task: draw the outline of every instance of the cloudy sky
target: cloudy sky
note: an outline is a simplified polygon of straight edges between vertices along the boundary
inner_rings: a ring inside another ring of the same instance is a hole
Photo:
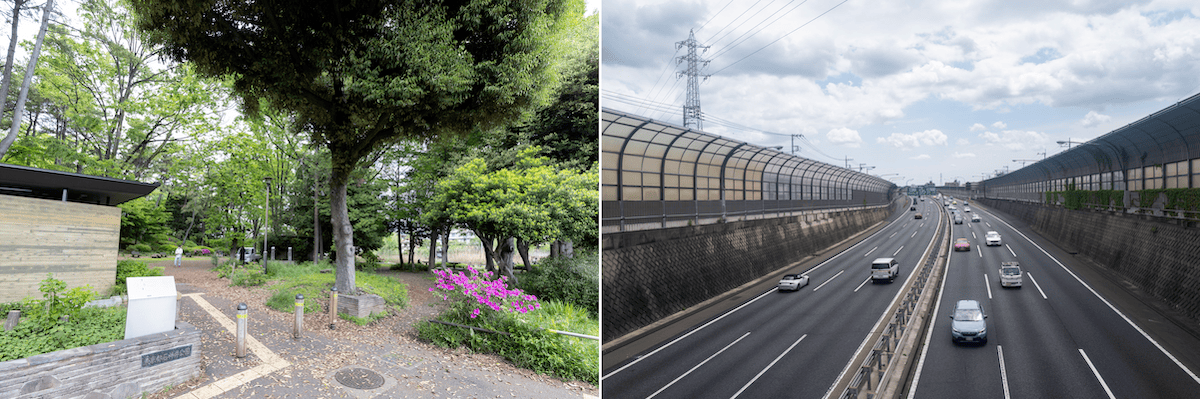
[[[687,53],[675,47],[693,31],[700,44],[711,46],[700,57],[711,61],[700,73],[712,75],[699,86],[705,131],[764,146],[790,146],[790,134],[805,135],[799,155],[839,165],[876,167],[869,173],[886,176],[898,184],[978,180],[999,170],[1021,168],[1019,160],[1038,159],[1064,150],[1056,141],[1086,141],[1137,120],[1200,91],[1200,3],[1193,0],[1138,1],[1110,0],[882,1],[844,0],[733,0],[602,0],[602,106],[679,124],[685,88],[674,58]],[[631,105],[638,101],[651,101],[658,106]]]

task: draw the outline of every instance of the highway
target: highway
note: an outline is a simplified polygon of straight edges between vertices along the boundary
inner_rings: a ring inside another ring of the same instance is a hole
[[[978,398],[1043,397],[1066,398],[1174,398],[1197,397],[1200,381],[1099,295],[1079,277],[1032,240],[990,212],[972,204],[973,212],[981,214],[981,222],[953,225],[952,238],[965,237],[972,242],[971,251],[951,253],[935,310],[933,328],[928,331],[908,397],[925,398],[965,397]],[[980,301],[987,315],[988,341],[985,345],[955,345],[950,340],[950,311],[958,299],[974,299]],[[1025,274],[1022,288],[1001,288],[998,280],[1000,262],[1017,261]],[[1003,246],[982,246],[986,231],[998,231],[1003,237]]]
[[[630,359],[605,369],[601,381],[604,398],[758,398],[765,397],[820,398],[825,396],[848,367],[851,358],[872,331],[880,327],[881,316],[898,295],[914,268],[932,243],[936,224],[947,223],[934,200],[918,202],[918,210],[906,213],[880,230],[828,260],[804,272],[810,277],[810,285],[794,292],[779,292],[774,289],[748,293],[746,302],[734,309],[719,315],[653,347]],[[899,276],[895,282],[878,284],[869,281],[870,262],[880,257],[895,257],[900,264]],[[926,219],[913,219],[918,211],[931,217]]]

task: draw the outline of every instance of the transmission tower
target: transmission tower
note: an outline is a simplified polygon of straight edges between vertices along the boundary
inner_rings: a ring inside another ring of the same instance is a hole
[[[694,32],[690,30],[688,39],[676,43],[678,49],[686,46],[688,50],[686,56],[676,57],[677,65],[687,61],[686,70],[677,72],[677,78],[687,75],[687,86],[686,99],[683,108],[683,126],[702,130],[702,116],[699,95],[699,83],[698,78],[702,77],[706,79],[711,75],[699,75],[700,66],[705,66],[711,61],[701,59],[697,54],[697,48],[707,50],[710,46],[702,46],[694,39]]]

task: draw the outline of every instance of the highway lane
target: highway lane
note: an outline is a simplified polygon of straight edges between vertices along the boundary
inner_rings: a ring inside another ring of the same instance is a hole
[[[650,398],[735,397],[753,398],[771,396],[798,397],[822,397],[846,369],[848,362],[894,299],[932,240],[935,225],[941,220],[934,201],[919,202],[919,211],[932,217],[915,221],[911,210],[879,231],[831,259],[808,270],[810,285],[796,292],[778,292],[773,289],[766,292],[748,294],[746,303],[639,355],[635,359],[605,370],[602,385],[605,398]],[[868,281],[871,260],[879,257],[895,257],[901,264],[899,278],[893,284],[874,284]]]
[[[983,222],[954,225],[953,237],[980,237],[972,242],[981,244],[984,233],[989,230],[1000,231],[1006,245],[999,247],[973,246],[971,251],[951,254],[931,330],[919,362],[910,394],[917,398],[960,397],[997,398],[1020,397],[1138,398],[1147,397],[1192,397],[1200,386],[1199,381],[1158,347],[1076,276],[1032,241],[986,210],[973,206],[982,216]],[[949,311],[958,299],[978,299],[988,314],[989,343],[977,346],[957,345],[950,343]],[[1025,274],[1023,289],[1005,289],[999,286],[999,264],[1005,261],[1019,261]]]

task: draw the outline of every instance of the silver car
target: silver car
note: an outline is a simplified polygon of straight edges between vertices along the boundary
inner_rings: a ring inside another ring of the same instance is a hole
[[[986,315],[978,301],[974,300],[959,300],[956,305],[950,316],[952,319],[951,328],[952,340],[955,343],[970,342],[977,342],[985,345],[987,341]]]
[[[795,291],[809,284],[809,277],[801,274],[787,274],[781,279],[777,286],[778,290],[788,290]]]

